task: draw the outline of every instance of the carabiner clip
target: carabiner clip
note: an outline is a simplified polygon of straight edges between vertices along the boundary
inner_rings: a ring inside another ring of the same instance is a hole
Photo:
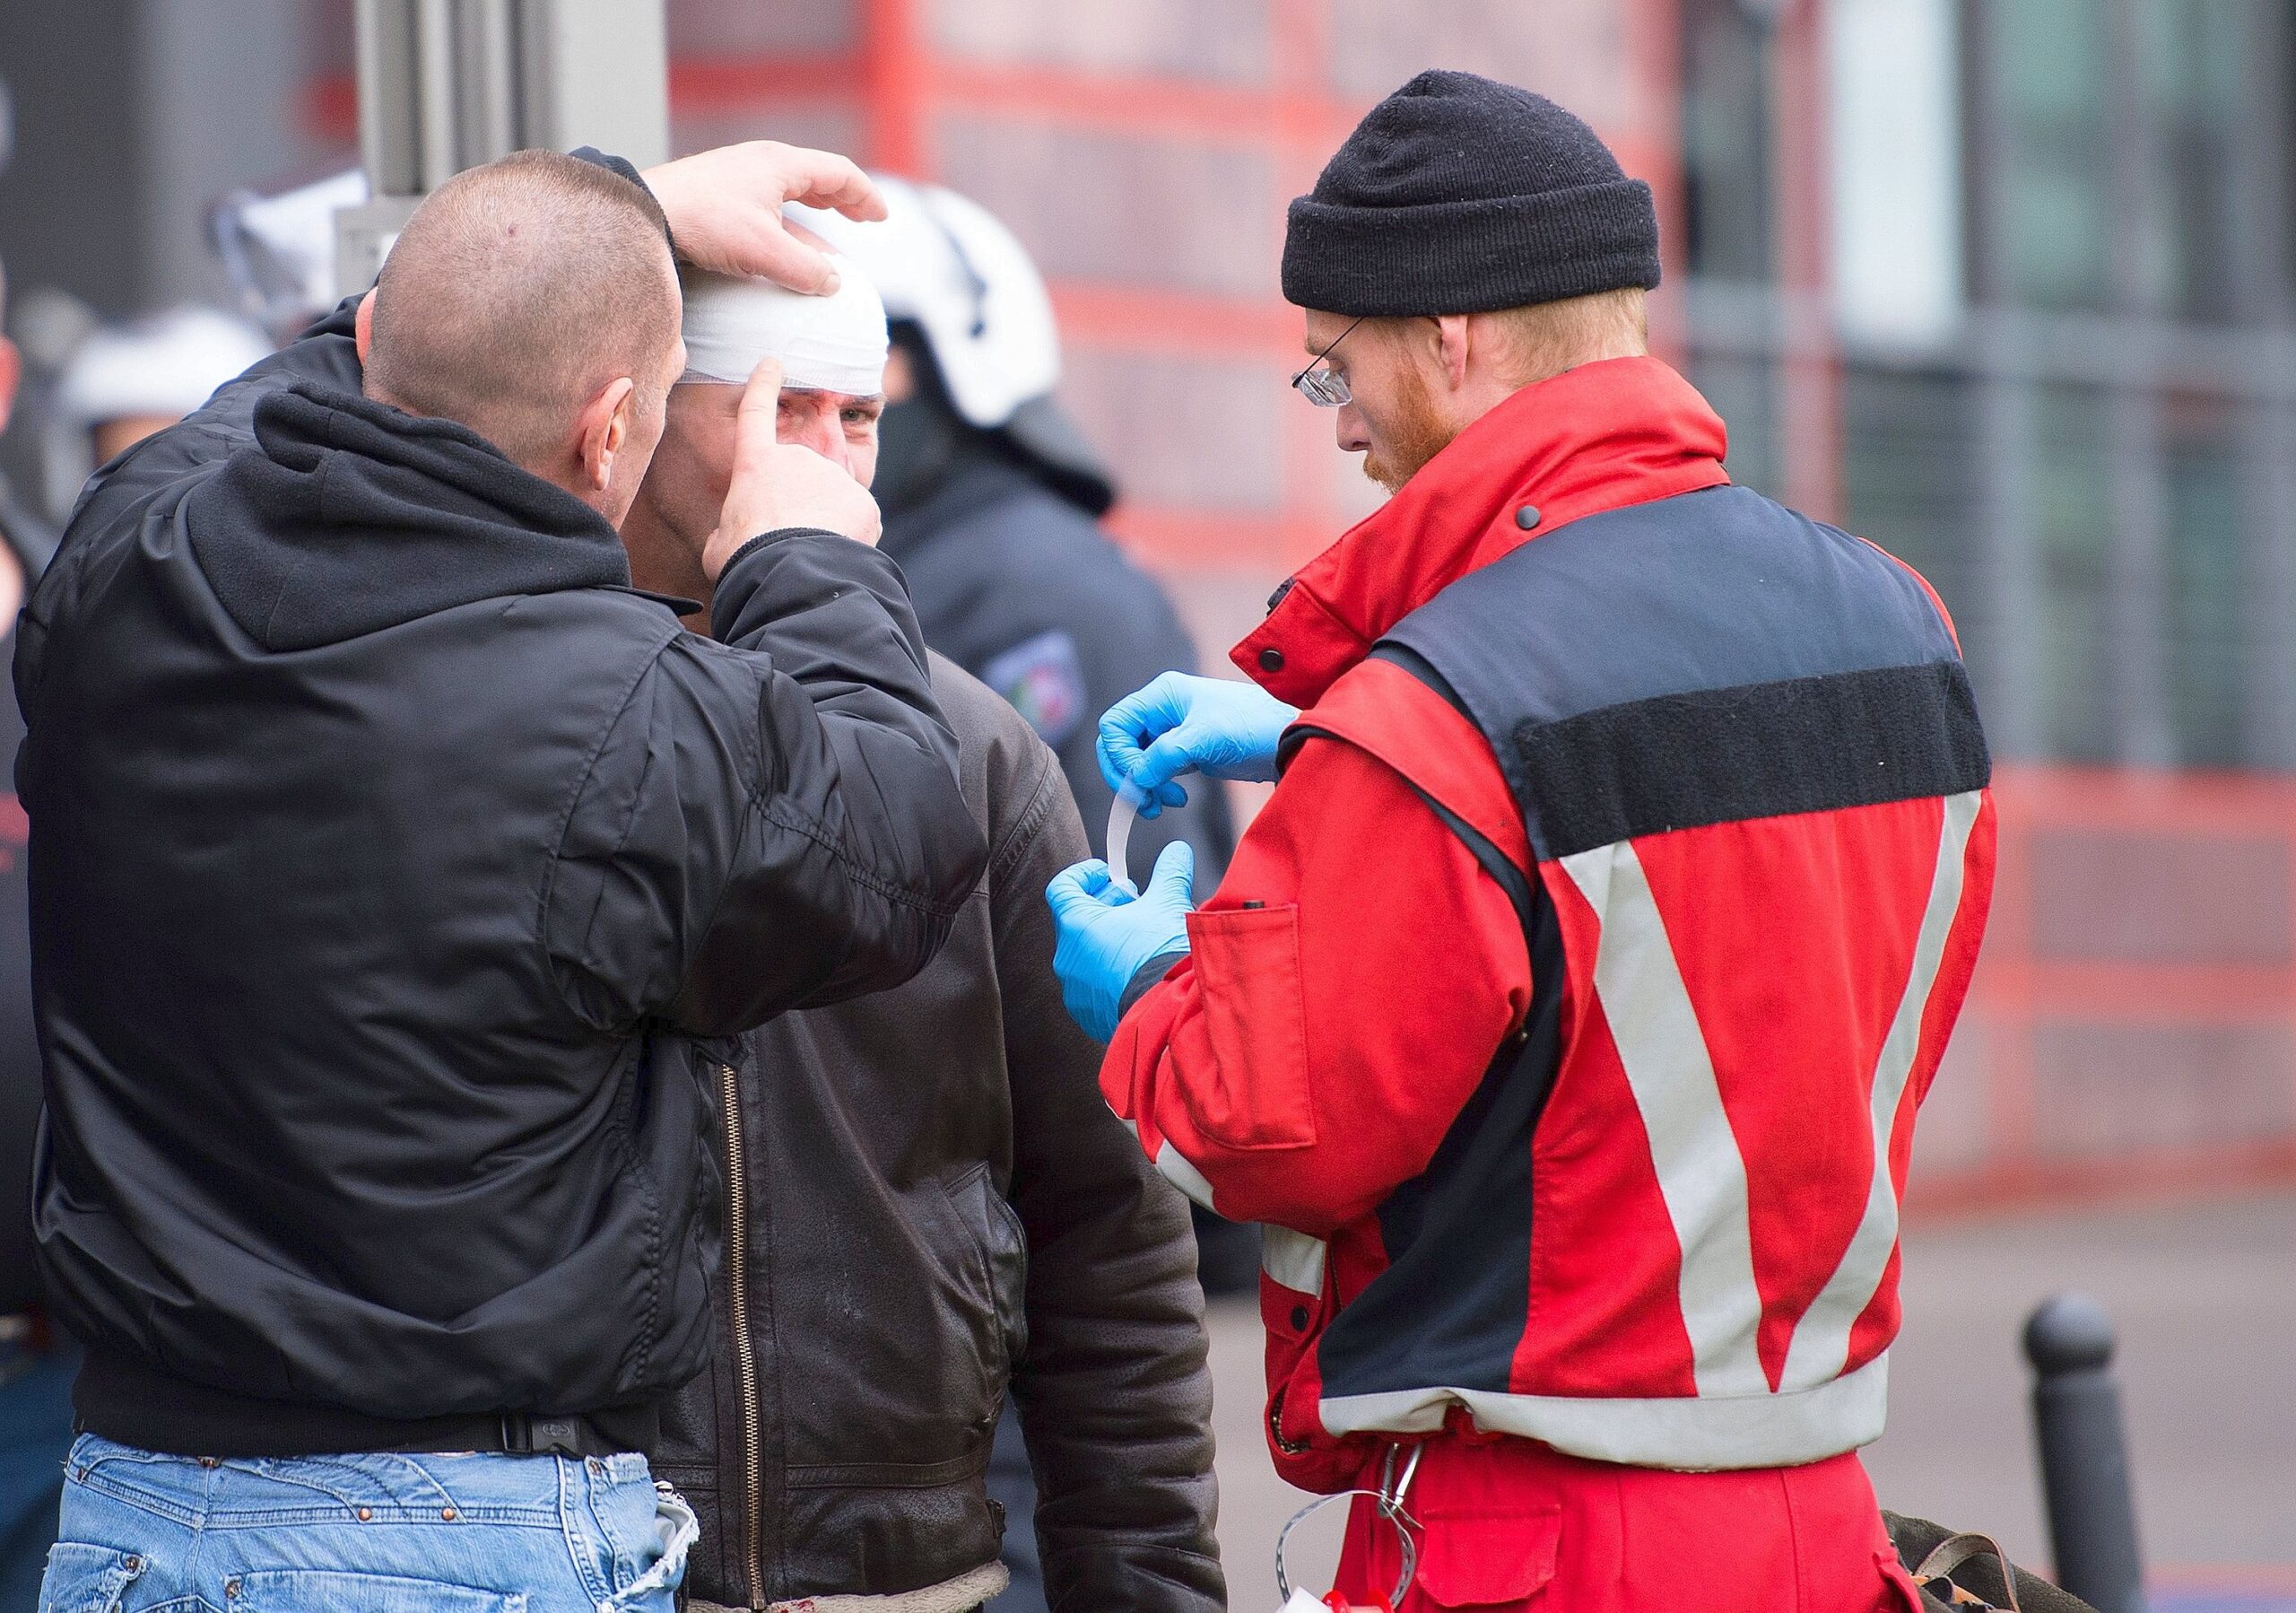
[[[1400,1517],[1407,1522],[1416,1523],[1404,1509],[1404,1501],[1408,1493],[1424,1449],[1423,1443],[1413,1443],[1399,1480],[1396,1478],[1396,1468],[1398,1456],[1403,1449],[1402,1445],[1391,1445],[1383,1461],[1382,1477],[1378,1498],[1382,1508],[1391,1518]]]
[[[1402,1445],[1391,1445],[1384,1460],[1379,1487],[1376,1489],[1352,1488],[1318,1497],[1293,1515],[1280,1530],[1275,1548],[1275,1570],[1279,1594],[1288,1608],[1294,1595],[1285,1565],[1285,1548],[1292,1532],[1300,1523],[1333,1502],[1361,1495],[1374,1501],[1381,1515],[1396,1531],[1399,1550],[1399,1573],[1392,1594],[1373,1605],[1378,1613],[1394,1613],[1415,1580],[1418,1548],[1413,1531],[1418,1526],[1403,1506],[1424,1447],[1413,1443],[1398,1481],[1396,1469]],[[1352,1605],[1335,1590],[1320,1600],[1335,1613],[1345,1613]]]

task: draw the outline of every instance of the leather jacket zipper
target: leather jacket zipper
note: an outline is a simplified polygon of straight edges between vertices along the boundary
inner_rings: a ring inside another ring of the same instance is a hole
[[[748,1200],[737,1070],[731,1063],[721,1063],[726,1181],[726,1268],[728,1277],[728,1327],[733,1340],[740,1410],[740,1454],[743,1480],[742,1508],[744,1566],[750,1609],[763,1609],[769,1606],[763,1596],[760,1544],[762,1497],[761,1417],[755,1346],[750,1328],[748,1303]]]

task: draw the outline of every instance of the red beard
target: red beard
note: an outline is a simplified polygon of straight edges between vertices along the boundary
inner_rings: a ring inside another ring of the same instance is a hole
[[[1447,446],[1456,434],[1438,414],[1424,379],[1414,370],[1405,369],[1400,376],[1393,416],[1381,434],[1386,440],[1384,449],[1377,447],[1366,452],[1362,466],[1363,474],[1392,494]]]

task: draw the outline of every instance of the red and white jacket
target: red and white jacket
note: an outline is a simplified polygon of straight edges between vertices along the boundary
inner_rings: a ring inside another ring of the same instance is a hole
[[[1217,892],[1188,922],[1192,953],[1126,1015],[1102,1072],[1106,1094],[1168,1174],[1224,1215],[1266,1223],[1271,1442],[1287,1478],[1322,1488],[1352,1482],[1374,1441],[1465,1421],[1592,1459],[1693,1470],[1813,1462],[1878,1436],[1897,1308],[1896,1223],[1914,1120],[1964,996],[1989,900],[1994,839],[1986,752],[1949,623],[1926,582],[1875,548],[1727,484],[1722,424],[1687,383],[1655,359],[1592,364],[1523,390],[1462,434],[1387,504],[1299,574],[1234,658],[1274,694],[1301,707],[1281,781]]]

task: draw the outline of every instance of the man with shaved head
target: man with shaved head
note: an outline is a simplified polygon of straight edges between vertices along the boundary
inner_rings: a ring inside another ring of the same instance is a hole
[[[900,983],[931,961],[984,863],[899,573],[875,552],[876,507],[844,466],[775,439],[775,385],[763,377],[738,406],[730,479],[698,562],[713,593],[709,639],[683,631],[678,601],[635,589],[619,536],[684,362],[674,257],[824,291],[834,272],[779,224],[790,199],[874,214],[868,182],[844,159],[759,143],[652,170],[533,152],[457,177],[417,210],[370,291],[98,476],[26,613],[16,664],[47,1107],[34,1181],[39,1260],[57,1315],[90,1347],[48,1597],[58,1607],[172,1603],[373,1609],[669,1609],[695,1525],[643,1457],[665,1399],[706,1364],[721,1212],[748,1190],[716,1164],[716,1126],[738,1126],[744,1031],[779,1013]]]
[[[382,269],[370,320],[365,391],[411,413],[453,419],[470,426],[517,462],[555,480],[551,459],[569,449],[562,428],[595,401],[604,413],[584,428],[601,427],[626,397],[634,419],[657,414],[668,381],[682,365],[676,272],[665,245],[667,226],[652,198],[605,168],[550,152],[528,151],[448,179],[410,220]],[[604,390],[616,379],[629,383],[611,400]]]

